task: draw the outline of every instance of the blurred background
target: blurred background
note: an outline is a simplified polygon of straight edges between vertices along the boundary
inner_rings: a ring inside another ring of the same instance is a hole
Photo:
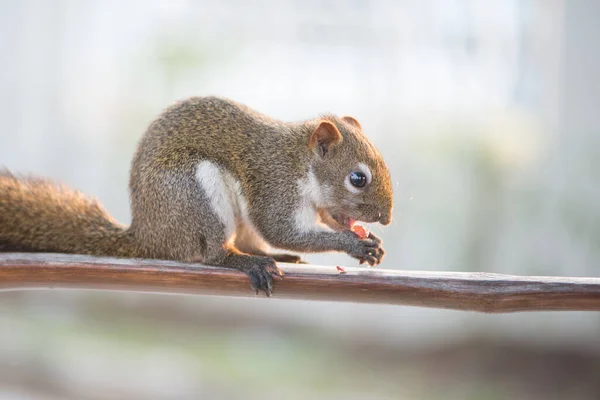
[[[387,255],[382,269],[476,271],[531,275],[600,276],[600,2],[592,0],[468,0],[336,1],[148,0],[130,1],[0,0],[0,163],[11,170],[51,177],[98,198],[120,222],[129,223],[128,169],[137,141],[151,120],[166,106],[187,96],[214,94],[229,97],[279,119],[296,121],[327,112],[355,116],[389,162],[395,189],[395,221],[389,228],[371,227],[386,242]],[[54,290],[0,293],[0,399],[39,400],[74,399],[600,399],[600,313],[536,313],[493,315],[402,307],[316,302]],[[355,266],[348,256],[308,255],[309,262]]]

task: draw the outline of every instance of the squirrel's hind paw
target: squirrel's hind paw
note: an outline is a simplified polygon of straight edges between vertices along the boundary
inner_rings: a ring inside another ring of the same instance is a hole
[[[273,294],[273,278],[277,278],[282,279],[283,273],[277,266],[274,259],[270,258],[262,258],[260,262],[242,269],[249,277],[251,282],[251,286],[257,295],[263,290],[268,298]]]

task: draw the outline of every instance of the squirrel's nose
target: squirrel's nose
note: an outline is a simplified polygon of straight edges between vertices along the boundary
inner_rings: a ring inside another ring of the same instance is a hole
[[[378,221],[383,225],[389,225],[391,221],[391,212],[379,212],[379,217]]]

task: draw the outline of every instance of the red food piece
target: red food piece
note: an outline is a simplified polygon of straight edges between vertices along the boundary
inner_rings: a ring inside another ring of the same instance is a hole
[[[355,233],[356,236],[361,239],[365,239],[369,236],[369,232],[367,229],[360,225],[354,225],[351,229],[353,233]]]
[[[336,266],[336,269],[342,274],[346,273],[345,269],[339,266]]]

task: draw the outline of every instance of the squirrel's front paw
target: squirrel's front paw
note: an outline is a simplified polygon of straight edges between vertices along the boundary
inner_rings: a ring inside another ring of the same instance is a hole
[[[277,277],[281,278],[283,275],[282,271],[278,268],[274,259],[266,257],[262,257],[251,265],[243,267],[243,271],[247,273],[250,278],[252,288],[257,295],[260,291],[264,291],[267,297],[271,296],[273,289],[273,277]]]
[[[381,246],[382,240],[370,232],[366,239],[359,239],[353,232],[349,232],[353,239],[348,254],[353,257],[359,260],[361,264],[365,262],[371,266],[380,264],[385,253],[383,247]]]

